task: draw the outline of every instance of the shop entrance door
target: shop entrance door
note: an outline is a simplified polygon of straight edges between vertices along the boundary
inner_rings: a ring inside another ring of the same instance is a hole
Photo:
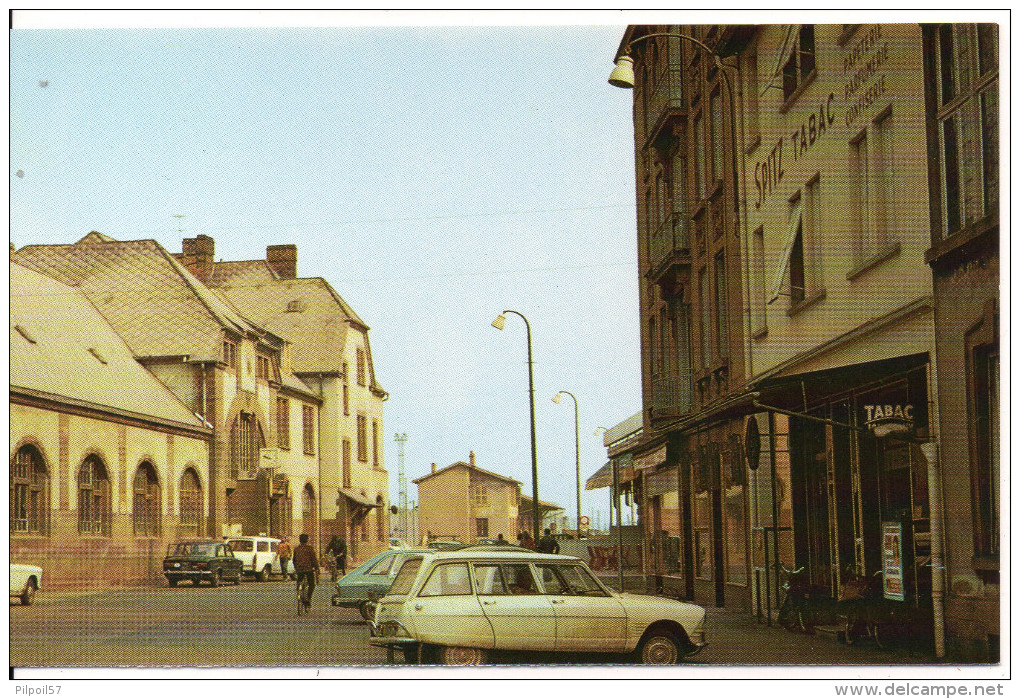
[[[791,418],[791,466],[793,485],[794,535],[797,567],[804,567],[811,584],[831,591],[831,564],[830,514],[826,441],[826,424],[818,422]]]

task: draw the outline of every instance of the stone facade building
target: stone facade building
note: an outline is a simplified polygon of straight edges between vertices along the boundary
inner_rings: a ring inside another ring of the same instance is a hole
[[[324,279],[297,277],[297,245],[268,245],[265,260],[214,262],[208,270],[208,284],[264,328],[287,340],[289,369],[321,399],[317,431],[319,461],[317,478],[323,494],[320,513],[324,541],[337,534],[346,540],[351,559],[363,560],[388,547],[390,524],[388,482],[383,443],[383,404],[388,396],[376,379],[367,325]],[[280,439],[275,445],[282,454],[292,446]],[[200,235],[205,245],[212,247],[213,239]],[[279,410],[286,410],[283,396],[278,399]],[[193,242],[184,240],[185,253]]]
[[[167,541],[203,535],[211,518],[208,491],[213,430],[136,359],[130,349],[80,291],[17,264],[10,264],[10,561],[41,565],[49,582],[92,580],[98,576],[115,582],[159,576]]]

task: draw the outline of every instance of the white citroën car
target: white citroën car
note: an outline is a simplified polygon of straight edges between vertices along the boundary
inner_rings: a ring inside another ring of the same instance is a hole
[[[603,585],[581,560],[573,557],[538,553],[528,550],[478,546],[409,558],[403,565],[387,595],[379,601],[374,621],[370,623],[370,644],[402,651],[405,662],[436,662],[453,665],[485,663],[490,651],[536,651],[632,654],[629,660],[649,664],[674,664],[701,651],[706,644],[703,626],[706,611],[702,607],[666,598],[617,592]]]

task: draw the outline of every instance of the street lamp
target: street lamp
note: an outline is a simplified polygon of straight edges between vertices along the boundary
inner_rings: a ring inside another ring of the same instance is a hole
[[[576,491],[577,495],[576,504],[576,517],[577,537],[579,541],[581,537],[581,491],[580,468],[579,439],[579,422],[578,403],[575,395],[568,391],[559,391],[551,400],[558,405],[561,401],[561,395],[567,395],[573,398],[575,418],[575,443],[576,465]]]
[[[503,331],[507,313],[512,313],[522,318],[526,324],[528,355],[529,381],[530,426],[531,436],[533,508],[533,526],[534,540],[537,544],[541,537],[540,526],[541,521],[539,513],[538,478],[535,413],[533,367],[532,354],[532,346],[530,324],[525,316],[517,311],[505,310],[492,322],[492,326],[499,330]]]
[[[651,38],[660,37],[675,38],[690,42],[712,57],[725,83],[730,107],[730,122],[732,141],[731,145],[732,161],[734,213],[739,217],[739,197],[737,163],[737,134],[736,130],[734,90],[729,74],[725,69],[736,67],[722,63],[722,57],[703,42],[691,36],[675,32],[653,32],[636,38],[623,47],[608,80],[611,85],[631,90],[635,85],[634,61],[630,54],[632,47]]]

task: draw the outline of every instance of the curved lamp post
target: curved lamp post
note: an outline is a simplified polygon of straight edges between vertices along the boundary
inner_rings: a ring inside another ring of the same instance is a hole
[[[540,527],[541,521],[539,511],[537,455],[535,417],[534,386],[533,373],[532,346],[530,324],[525,316],[517,311],[505,310],[492,322],[492,326],[499,330],[503,331],[507,313],[512,313],[522,318],[526,324],[528,355],[530,419],[531,437],[533,508],[533,526],[534,540],[537,544],[541,537]]]
[[[581,540],[581,491],[580,468],[579,439],[579,420],[578,403],[575,395],[568,391],[559,391],[552,399],[553,402],[559,404],[563,395],[569,396],[573,399],[575,418],[575,443],[576,465],[576,517],[577,539]]]
[[[737,216],[736,226],[739,222],[739,196],[737,162],[737,135],[736,131],[734,89],[726,68],[735,68],[723,63],[720,55],[700,40],[685,34],[674,32],[654,32],[638,37],[624,46],[608,81],[612,86],[628,89],[635,88],[634,59],[629,55],[632,47],[651,38],[660,37],[675,38],[690,42],[712,57],[725,82],[730,108],[730,122],[732,141],[731,151],[732,156],[733,189],[734,211]]]

